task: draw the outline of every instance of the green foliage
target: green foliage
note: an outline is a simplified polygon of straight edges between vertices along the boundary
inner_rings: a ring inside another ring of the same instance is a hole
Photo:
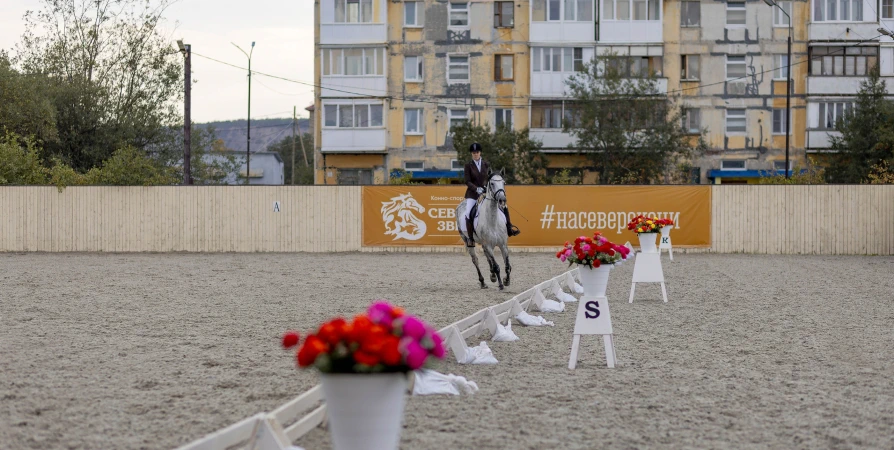
[[[894,184],[894,170],[891,169],[886,160],[872,166],[870,172],[867,176],[866,183],[871,184]]]
[[[18,137],[8,131],[0,140],[0,185],[19,185],[46,184],[48,180],[46,170],[43,166],[39,151],[33,140],[29,138],[24,139],[24,147],[20,145]]]
[[[408,172],[403,169],[395,169],[391,174],[389,178],[389,185],[419,185],[423,183],[418,182],[414,182],[412,177],[412,173]]]
[[[86,175],[89,184],[128,186],[174,185],[179,183],[183,180],[178,178],[176,172],[173,168],[160,165],[157,161],[150,159],[137,149],[130,147],[125,147],[114,152],[111,158],[104,161],[101,169],[91,169]]]
[[[874,67],[868,78],[861,83],[861,88],[857,95],[855,110],[846,114],[836,125],[836,129],[841,132],[841,136],[831,136],[832,149],[836,151],[830,155],[829,165],[826,171],[828,181],[834,183],[860,183],[867,180],[873,166],[885,161],[894,164],[894,106],[886,97],[886,82],[879,77],[878,67]]]
[[[826,176],[824,170],[811,166],[805,171],[800,166],[796,166],[787,180],[784,175],[775,174],[775,171],[764,174],[757,180],[757,184],[774,185],[793,185],[816,184],[826,184]]]
[[[555,174],[550,180],[550,184],[561,185],[575,185],[582,184],[582,176],[578,173],[574,173],[568,168],[564,168]]]
[[[285,184],[292,184],[293,144],[295,149],[294,153],[295,185],[310,185],[314,184],[314,148],[313,135],[310,133],[306,133],[296,137],[294,143],[292,136],[288,136],[273,144],[267,147],[267,151],[274,152],[278,152],[283,159],[284,163],[284,176]]]
[[[488,124],[482,126],[467,121],[451,128],[453,139],[453,145],[460,161],[471,161],[471,155],[468,149],[472,143],[477,142],[483,146],[482,158],[488,162],[493,171],[505,170],[505,179],[508,184],[535,184],[547,182],[542,172],[546,166],[546,158],[541,152],[542,147],[541,143],[529,137],[528,129],[514,130],[507,126],[500,126],[493,132]]]
[[[33,136],[38,142],[54,142],[57,138],[56,115],[53,103],[47,94],[48,82],[43,76],[29,76],[22,74],[15,70],[5,53],[0,53],[0,133],[5,132],[15,133],[21,136]]]
[[[573,119],[564,121],[563,128],[576,138],[576,149],[585,153],[599,176],[599,182],[606,184],[667,182],[674,167],[702,153],[707,146],[703,138],[704,130],[697,138],[687,134],[681,127],[681,108],[677,103],[659,91],[657,80],[653,74],[639,78],[627,78],[626,60],[611,53],[596,57],[585,65],[583,71],[577,72],[566,81],[567,91],[576,100],[570,115]]]

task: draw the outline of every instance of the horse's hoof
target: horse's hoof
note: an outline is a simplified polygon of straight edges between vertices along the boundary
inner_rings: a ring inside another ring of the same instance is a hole
[[[491,274],[491,278],[490,276],[491,282],[496,283],[497,281],[497,276],[493,274]]]
[[[486,289],[489,287],[483,284],[479,287],[482,289]]]
[[[504,290],[504,286],[499,286],[499,290],[502,291]]]
[[[508,280],[504,280],[503,284],[506,286],[509,286],[510,285],[510,281],[507,279]]]

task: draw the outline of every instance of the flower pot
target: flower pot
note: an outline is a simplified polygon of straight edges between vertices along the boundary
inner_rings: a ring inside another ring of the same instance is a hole
[[[656,241],[658,233],[651,232],[649,233],[639,233],[638,237],[640,245],[640,251],[643,253],[657,253]]]
[[[398,449],[407,387],[407,375],[403,373],[388,373],[384,374],[321,374],[323,392],[330,432],[335,450],[350,450],[371,449],[394,450]]]
[[[581,284],[583,288],[585,296],[605,297],[610,270],[614,267],[610,264],[604,264],[599,267],[594,269],[583,265],[579,265],[579,272]]]
[[[660,232],[663,237],[665,237],[669,236],[670,230],[674,227],[669,225],[667,226],[663,226],[660,228]]]

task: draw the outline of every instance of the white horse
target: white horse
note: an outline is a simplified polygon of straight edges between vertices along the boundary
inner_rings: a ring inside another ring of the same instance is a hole
[[[479,203],[477,217],[474,221],[474,240],[481,245],[490,266],[491,281],[498,283],[500,290],[509,285],[511,269],[509,258],[506,218],[501,209],[506,207],[507,200],[504,188],[503,170],[499,173],[489,173],[484,200]],[[455,213],[457,228],[464,243],[468,243],[468,235],[462,231],[461,221],[465,222],[465,202],[461,202],[457,208]],[[487,288],[480,270],[477,256],[474,247],[466,247],[477,270],[481,289]],[[495,258],[493,248],[499,247],[504,259],[506,276],[504,280],[500,280],[500,267]]]

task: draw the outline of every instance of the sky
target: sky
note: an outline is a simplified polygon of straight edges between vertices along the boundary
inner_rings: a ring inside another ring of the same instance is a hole
[[[172,49],[176,49],[176,39],[182,39],[193,48],[192,69],[194,83],[192,89],[192,121],[199,123],[212,121],[243,119],[247,116],[247,58],[232,42],[249,52],[252,40],[256,42],[252,57],[252,70],[307,83],[299,84],[262,76],[255,73],[251,80],[251,119],[291,117],[293,106],[297,106],[298,117],[307,117],[306,107],[313,102],[313,0],[179,0],[163,13],[166,20],[163,34],[170,37]],[[22,16],[29,10],[41,10],[42,0],[0,0],[0,48],[13,52],[25,28]],[[234,68],[197,56],[196,52],[243,68]]]

